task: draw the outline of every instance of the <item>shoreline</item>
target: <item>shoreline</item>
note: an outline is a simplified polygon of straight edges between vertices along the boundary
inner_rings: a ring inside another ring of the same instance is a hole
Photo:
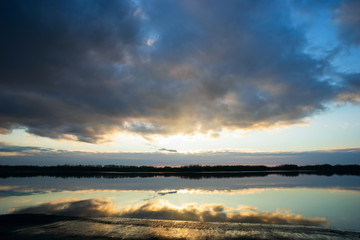
[[[103,166],[97,165],[76,165],[46,166],[18,166],[0,165],[0,178],[17,177],[33,177],[38,176],[69,177],[101,177],[110,178],[133,177],[153,177],[157,176],[172,177],[197,178],[247,177],[254,176],[262,177],[274,174],[285,176],[297,176],[302,174],[311,175],[323,175],[327,176],[338,175],[349,175],[360,176],[360,165],[331,165],[325,164],[323,165],[308,165],[302,166],[294,165],[266,166],[260,165],[256,166],[240,165],[223,165],[205,166],[195,165],[175,167],[126,166],[107,165]]]

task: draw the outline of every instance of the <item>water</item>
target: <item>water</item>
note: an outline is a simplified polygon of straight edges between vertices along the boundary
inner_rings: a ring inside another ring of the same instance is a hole
[[[230,232],[241,225],[241,229],[248,228],[252,231],[232,233],[238,237],[242,234],[255,234],[259,229],[260,225],[263,230],[277,225],[278,233],[286,229],[288,235],[290,227],[299,236],[299,227],[304,226],[308,227],[302,233],[315,229],[331,229],[355,231],[360,231],[360,176],[330,176],[302,175],[295,177],[290,177],[275,175],[269,175],[264,177],[184,179],[177,177],[125,178],[58,178],[52,177],[6,178],[0,180],[0,214],[16,213],[21,214],[32,213],[83,218],[74,222],[63,221],[57,222],[51,227],[46,227],[47,231],[70,232],[77,228],[77,233],[84,229],[98,229],[102,225],[102,236],[120,236],[121,232],[128,234],[132,231],[142,236],[147,235],[140,229],[155,229],[161,230],[173,238],[189,238],[183,234],[192,232],[189,236],[210,236],[221,235],[225,227],[218,224],[226,224]],[[32,231],[45,233],[42,225],[36,228],[26,228],[29,234]],[[170,221],[172,226],[184,224],[188,227],[178,232],[179,227],[165,227]],[[124,226],[128,226],[128,230],[123,232]],[[186,225],[189,221],[193,221],[191,225]],[[18,234],[25,229],[17,230]],[[87,230],[83,235],[90,234]],[[129,222],[137,221],[135,225]],[[216,230],[208,232],[210,228]],[[129,228],[130,225],[137,228]]]

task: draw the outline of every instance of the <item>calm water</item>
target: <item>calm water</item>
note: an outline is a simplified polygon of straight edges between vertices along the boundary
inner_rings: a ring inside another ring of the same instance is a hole
[[[200,223],[215,222],[277,224],[317,226],[324,226],[339,229],[360,231],[360,176],[330,176],[302,175],[295,177],[289,177],[274,175],[264,177],[226,178],[214,178],[194,180],[175,177],[129,178],[117,178],[113,179],[97,178],[65,178],[43,177],[21,178],[8,178],[0,180],[0,214],[13,213],[40,213],[82,217],[106,217],[110,219],[117,217],[142,219],[185,220],[196,221]]]

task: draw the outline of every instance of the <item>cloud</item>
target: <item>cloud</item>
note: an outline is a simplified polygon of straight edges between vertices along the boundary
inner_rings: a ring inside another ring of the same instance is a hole
[[[4,186],[0,186],[0,191],[8,191],[20,188],[20,186],[6,186],[2,185]]]
[[[50,214],[70,216],[91,217],[101,217],[110,216],[114,215],[114,208],[111,202],[97,199],[90,199],[86,200],[57,203],[59,202],[51,202],[39,205],[40,206],[29,207],[14,211],[14,213],[27,213]]]
[[[75,165],[81,164],[86,165],[91,164],[96,165],[100,163],[104,165],[118,165],[121,158],[121,165],[132,165],[161,166],[198,165],[228,165],[249,164],[249,159],[254,164],[270,165],[279,164],[289,164],[289,163],[301,165],[326,164],[359,164],[360,148],[346,148],[344,149],[333,149],[313,151],[281,152],[252,152],[230,151],[207,151],[187,154],[179,153],[166,154],[161,152],[147,153],[140,153],[126,152],[122,153],[114,152],[90,152],[58,150],[54,151],[46,151],[2,152],[5,153],[14,153],[15,155],[2,156],[0,163],[10,165],[45,165],[49,166],[66,164]],[[4,145],[3,148],[9,150],[13,147],[19,147],[21,151],[23,146],[9,145]]]
[[[342,1],[340,5],[336,10],[334,14],[335,16],[335,20],[338,25],[338,34],[340,35],[340,39],[349,44],[357,46],[360,46],[360,18],[359,14],[360,2],[356,0],[345,0],[347,1]]]
[[[317,59],[303,51],[306,46],[306,31],[301,27],[294,25],[291,20],[289,6],[282,1],[149,1],[63,1],[51,2],[39,0],[33,3],[23,0],[1,2],[0,19],[2,24],[0,44],[3,50],[0,59],[0,134],[17,127],[26,127],[27,131],[34,134],[54,138],[66,138],[89,142],[101,141],[114,132],[125,131],[147,136],[158,135],[187,134],[220,130],[224,128],[233,129],[261,128],[282,124],[293,124],[314,113],[325,109],[325,104],[337,98],[344,88],[322,80],[331,69],[326,59]],[[345,2],[338,15],[339,25],[353,26],[352,21],[349,25],[343,15],[351,9]]]
[[[141,205],[126,207],[120,210],[116,210],[113,202],[96,199],[90,199],[81,201],[65,202],[53,202],[42,204],[38,206],[25,208],[13,211],[13,213],[34,213],[51,214],[72,216],[93,217],[116,216],[131,218],[160,219],[169,220],[201,221],[202,222],[228,222],[251,223],[279,224],[292,225],[323,226],[329,225],[325,218],[306,218],[301,215],[295,215],[291,213],[287,213],[277,212],[273,213],[267,212],[256,212],[256,209],[248,206],[241,208],[239,212],[234,212],[232,209],[220,204],[214,204],[198,206],[190,204],[182,207],[175,206],[166,201],[160,200],[152,202],[148,202]]]
[[[137,20],[133,15],[134,7],[130,1],[115,1],[107,2],[83,0],[51,2],[39,0],[31,3],[27,1],[18,0],[14,1],[2,1],[1,8],[2,35],[7,36],[0,39],[0,44],[4,51],[0,58],[1,89],[0,94],[0,128],[7,129],[21,125],[28,127],[28,132],[43,136],[55,138],[64,138],[68,135],[73,135],[82,141],[95,141],[98,135],[102,135],[114,128],[115,122],[109,119],[116,116],[118,112],[126,112],[131,111],[131,106],[120,99],[127,101],[125,94],[129,91],[126,79],[121,80],[119,74],[122,64],[126,63],[125,59],[129,50],[137,43],[137,35],[139,31]]]
[[[121,216],[129,217],[144,218],[178,220],[184,220],[208,222],[228,222],[251,223],[263,223],[276,224],[297,225],[320,226],[326,225],[327,221],[323,218],[306,218],[300,215],[296,215],[289,213],[283,213],[279,212],[273,213],[268,212],[260,213],[253,210],[255,209],[251,207],[250,211],[236,212],[227,212],[234,210],[221,204],[205,205],[198,207],[195,205],[188,205],[182,208],[179,208],[170,204],[165,201],[159,200],[154,202],[149,202],[139,206],[131,207],[122,211]],[[245,208],[249,211],[249,207]]]
[[[158,150],[161,152],[170,152],[175,153],[178,151],[174,149],[170,149],[162,148]]]
[[[16,153],[33,152],[33,151],[40,152],[46,152],[54,150],[50,148],[35,147],[31,146],[24,146],[10,145],[6,143],[2,142],[0,142],[0,153]]]
[[[338,99],[342,102],[347,102],[359,104],[360,102],[360,73],[354,73],[350,74],[345,74],[343,75],[344,83],[344,90],[338,95]]]

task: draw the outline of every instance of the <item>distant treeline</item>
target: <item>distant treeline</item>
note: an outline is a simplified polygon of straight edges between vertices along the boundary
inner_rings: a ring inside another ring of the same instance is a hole
[[[163,167],[143,166],[104,165],[75,165],[47,166],[14,166],[0,165],[0,177],[4,178],[11,177],[27,177],[42,176],[67,177],[101,177],[110,178],[133,177],[175,176],[194,179],[205,178],[241,177],[260,176],[266,176],[270,174],[274,174],[288,176],[298,176],[299,174],[334,175],[360,175],[360,165],[333,165],[326,164],[322,165],[309,165],[305,166],[291,165],[268,166],[258,165],[254,166],[242,165],[217,165],[213,166],[195,165],[172,167],[167,166]]]

